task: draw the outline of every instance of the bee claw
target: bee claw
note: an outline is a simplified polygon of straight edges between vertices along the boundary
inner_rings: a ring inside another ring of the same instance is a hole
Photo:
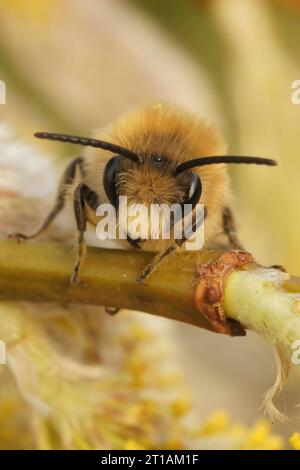
[[[281,265],[274,264],[276,265],[271,265],[267,267],[270,269],[276,269],[281,271],[285,273],[287,272],[285,268]]]
[[[72,286],[78,286],[82,284],[83,284],[83,283],[80,278],[79,275],[78,271],[74,270],[71,276],[70,282]]]
[[[137,278],[136,281],[136,282],[140,284],[147,285],[146,279],[147,281],[148,276],[146,276],[142,274],[142,275]]]
[[[19,233],[13,233],[8,235],[8,239],[12,239],[17,241],[17,243],[20,243],[27,240],[29,237],[23,234]]]

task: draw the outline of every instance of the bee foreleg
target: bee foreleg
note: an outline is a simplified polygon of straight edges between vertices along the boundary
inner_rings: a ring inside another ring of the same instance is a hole
[[[245,250],[244,249],[236,234],[236,227],[234,217],[232,212],[230,208],[226,206],[223,210],[223,228],[224,232],[228,238],[228,240],[230,243],[232,248],[241,250]]]
[[[168,256],[179,249],[181,245],[178,244],[178,242],[175,242],[171,245],[165,250],[157,253],[152,260],[146,267],[142,273],[137,279],[137,282],[144,283],[150,276],[155,270],[162,261]]]
[[[173,244],[171,245],[165,250],[157,253],[152,260],[146,267],[140,276],[137,278],[137,282],[144,283],[149,276],[153,273],[158,266],[163,260],[174,252],[178,251],[181,247],[191,236],[195,231],[203,222],[207,214],[206,210],[205,208],[204,213],[202,213],[196,217],[194,219],[190,229],[190,235],[186,236],[182,236],[182,238],[178,240],[175,240]]]
[[[86,251],[86,244],[84,236],[87,226],[87,220],[86,205],[90,206],[94,211],[98,205],[98,197],[96,193],[87,186],[81,182],[77,187],[74,193],[74,212],[78,233],[78,243],[77,260],[73,272],[71,276],[71,284],[75,285],[81,282],[79,276],[81,267],[85,257]]]
[[[67,186],[72,184],[74,180],[76,173],[76,169],[81,166],[82,158],[78,157],[71,162],[67,167],[63,174],[56,199],[55,205],[51,210],[41,226],[36,232],[31,235],[25,235],[21,233],[14,233],[8,236],[19,241],[26,240],[35,238],[47,229],[54,220],[59,213],[63,208],[65,203],[65,199],[67,190]]]

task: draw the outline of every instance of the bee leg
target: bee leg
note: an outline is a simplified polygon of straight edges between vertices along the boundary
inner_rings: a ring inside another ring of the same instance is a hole
[[[85,232],[87,227],[87,220],[86,205],[90,206],[95,211],[99,203],[97,194],[87,186],[82,183],[76,187],[74,194],[74,212],[78,233],[78,242],[77,260],[73,271],[71,277],[71,284],[76,285],[80,283],[80,270],[86,254],[86,243],[84,237]]]
[[[133,248],[137,249],[141,249],[141,247],[139,243],[140,243],[140,240],[135,240],[130,237],[127,234],[127,241]]]
[[[146,267],[142,273],[137,279],[137,282],[141,283],[145,283],[145,282],[155,270],[162,261],[168,256],[172,253],[178,250],[185,240],[184,241],[180,240],[176,241],[165,250],[157,253],[151,261]],[[178,242],[183,242],[179,244]]]
[[[268,269],[276,269],[282,271],[284,273],[286,273],[287,272],[285,268],[284,267],[284,266],[276,264],[274,265],[267,266]]]
[[[54,220],[59,213],[63,208],[65,203],[66,189],[67,186],[72,184],[74,180],[77,168],[80,167],[82,161],[82,157],[78,157],[71,162],[67,167],[62,177],[57,196],[56,201],[54,206],[39,229],[31,235],[25,235],[21,233],[14,233],[8,236],[9,238],[16,239],[18,242],[26,240],[35,238],[47,229]]]
[[[230,208],[229,207],[225,207],[223,211],[223,228],[224,232],[227,236],[232,248],[241,250],[245,250],[244,249],[236,234],[236,227],[234,217],[232,212]]]
[[[197,227],[199,228],[199,223],[203,223],[203,221],[207,214],[206,208],[204,211],[204,219],[202,212],[199,217],[195,217],[190,229],[191,235],[187,236],[182,236],[182,238],[178,240],[175,240],[173,244],[171,245],[165,250],[157,253],[151,261],[146,267],[142,273],[137,279],[137,282],[141,283],[145,283],[145,282],[158,266],[163,260],[174,252],[178,251],[183,244],[187,241],[194,232]],[[202,218],[202,222],[201,221]]]
[[[86,243],[84,238],[84,234],[86,230],[87,224],[87,217],[85,208],[84,189],[87,187],[83,184],[79,184],[74,193],[74,197],[73,201],[74,207],[74,212],[78,233],[78,237],[77,260],[73,271],[71,277],[71,284],[75,285],[80,283],[79,273],[80,273],[81,266],[84,260],[86,252]]]

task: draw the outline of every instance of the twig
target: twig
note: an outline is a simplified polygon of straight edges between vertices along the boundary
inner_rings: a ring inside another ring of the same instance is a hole
[[[195,306],[195,285],[199,275],[199,267],[209,266],[221,257],[222,252],[210,251],[197,253],[191,252],[175,255],[154,275],[147,285],[137,284],[136,279],[153,255],[146,252],[111,250],[89,248],[82,274],[83,284],[76,287],[71,286],[69,281],[74,259],[72,247],[54,243],[27,243],[18,245],[15,241],[0,241],[0,300],[9,301],[22,301],[80,303],[138,310],[189,323],[201,327],[211,329],[209,322]],[[233,266],[229,273],[225,270],[223,276],[222,308],[226,317],[240,321],[244,327],[265,334],[267,333],[283,344],[290,346],[292,341],[300,338],[300,279],[288,275],[278,270],[260,267],[254,262],[241,267]]]

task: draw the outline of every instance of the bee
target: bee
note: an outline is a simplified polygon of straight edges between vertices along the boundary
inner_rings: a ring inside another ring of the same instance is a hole
[[[205,206],[205,239],[204,248],[213,248],[216,244],[217,234],[222,233],[227,239],[229,248],[242,249],[237,236],[231,206],[231,193],[226,164],[241,164],[276,165],[276,161],[259,157],[226,155],[226,147],[223,137],[212,127],[198,117],[166,104],[145,107],[134,111],[118,120],[115,124],[101,132],[96,132],[93,138],[43,132],[35,133],[36,138],[75,144],[87,147],[84,153],[70,162],[62,177],[54,206],[37,232],[31,235],[12,234],[18,241],[32,239],[36,237],[46,230],[63,208],[67,199],[72,198],[78,237],[77,259],[71,277],[71,284],[80,283],[80,273],[86,250],[85,234],[89,225],[96,227],[99,217],[95,214],[100,203],[110,203],[116,208],[121,225],[126,225],[128,215],[119,206],[119,196],[126,196],[129,204],[142,203],[149,207],[153,204],[190,204],[193,211],[199,201]],[[178,250],[184,250],[189,237],[183,236],[179,239],[151,239],[150,234],[142,239],[134,239],[128,232],[126,240],[118,240],[122,244],[135,249],[150,250],[156,254],[137,280],[144,283],[162,261]],[[199,222],[195,216],[191,228],[197,227]]]

